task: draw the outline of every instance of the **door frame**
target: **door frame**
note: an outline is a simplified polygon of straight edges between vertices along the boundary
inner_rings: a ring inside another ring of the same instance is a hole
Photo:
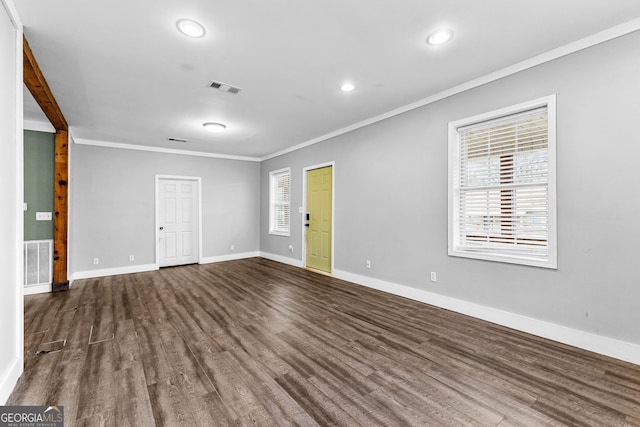
[[[331,272],[327,274],[333,275],[335,258],[335,167],[335,161],[331,161],[303,167],[302,203],[301,222],[301,230],[302,265],[305,269],[307,265],[306,242],[306,237],[307,227],[305,227],[305,223],[304,216],[307,211],[307,172],[317,169],[328,167],[332,168],[332,190],[331,228]]]
[[[202,252],[202,181],[201,177],[193,176],[165,175],[161,174],[155,174],[155,231],[155,264],[158,269],[160,268],[159,224],[160,220],[159,216],[160,190],[160,181],[165,180],[175,180],[192,181],[197,183],[198,207],[197,206],[198,222],[198,264],[202,264],[203,255]]]
[[[6,206],[8,217],[14,214],[15,222],[15,229],[13,235],[7,239],[7,244],[3,246],[2,251],[9,254],[13,245],[15,263],[13,267],[14,283],[7,283],[1,296],[14,300],[9,304],[11,309],[15,309],[14,322],[15,330],[7,331],[7,335],[14,334],[16,348],[7,348],[12,352],[9,366],[0,367],[0,401],[8,399],[20,376],[24,370],[24,210],[24,171],[23,124],[23,27],[13,2],[0,1],[0,14],[5,14],[15,35],[14,46],[14,57],[9,64],[14,74],[15,102],[15,111],[11,111],[9,116],[15,123],[15,163],[15,179],[13,189],[9,188],[3,195],[8,194],[12,191],[15,195],[15,206]],[[7,165],[12,161],[7,158]],[[1,71],[5,73],[8,69]]]

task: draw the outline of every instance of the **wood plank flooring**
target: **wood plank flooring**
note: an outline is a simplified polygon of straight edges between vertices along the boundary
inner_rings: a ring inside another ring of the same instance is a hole
[[[153,272],[76,281],[69,292],[25,297],[25,370],[7,404],[24,405],[64,405],[67,426],[216,426],[255,425],[442,426],[465,425],[490,426],[640,426],[640,366],[625,363],[437,308],[264,259],[258,258],[213,264],[169,268]]]

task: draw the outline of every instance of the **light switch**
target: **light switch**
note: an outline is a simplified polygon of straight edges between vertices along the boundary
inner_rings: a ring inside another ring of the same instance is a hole
[[[26,211],[28,210],[28,205],[29,204],[25,203],[23,205],[23,210]]]
[[[36,221],[51,221],[52,219],[52,213],[50,212],[36,212]]]

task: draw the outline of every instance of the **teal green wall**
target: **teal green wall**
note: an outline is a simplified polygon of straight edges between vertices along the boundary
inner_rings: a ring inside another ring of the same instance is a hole
[[[24,131],[24,200],[29,209],[24,212],[24,241],[35,240],[53,239],[54,230],[52,221],[36,221],[36,212],[53,212],[54,192],[55,141],[55,134],[31,131]]]

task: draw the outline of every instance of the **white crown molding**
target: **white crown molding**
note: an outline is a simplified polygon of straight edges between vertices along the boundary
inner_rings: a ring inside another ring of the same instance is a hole
[[[640,345],[582,331],[556,324],[485,306],[407,286],[344,271],[335,270],[333,274],[334,277],[364,286],[432,305],[483,320],[541,337],[625,361],[640,365]]]
[[[0,0],[0,2],[4,7],[7,10],[8,16],[15,28],[22,33],[23,31],[23,25],[19,17],[19,15],[12,0]]]
[[[523,61],[453,87],[433,95],[405,105],[384,113],[342,128],[261,158],[262,162],[315,144],[404,113],[439,101],[455,95],[534,67],[574,53],[625,35],[640,30],[640,17],[627,22],[610,28]]]
[[[186,150],[164,148],[132,144],[74,138],[74,142],[78,144],[114,148],[204,157],[256,162],[262,162],[327,140],[378,122],[439,101],[455,95],[551,61],[608,41],[636,31],[640,30],[640,17],[610,28],[541,54],[488,74],[461,84],[414,102],[328,133],[293,146],[262,157],[239,156]]]
[[[33,120],[23,119],[23,129],[25,130],[42,132],[51,133],[56,133],[56,130],[50,122]]]
[[[233,160],[255,162],[260,162],[261,158],[254,157],[230,155],[204,152],[156,147],[131,144],[120,143],[85,139],[81,138],[73,137],[74,143],[81,145],[96,146],[100,147],[124,149],[131,150],[183,155]]]

